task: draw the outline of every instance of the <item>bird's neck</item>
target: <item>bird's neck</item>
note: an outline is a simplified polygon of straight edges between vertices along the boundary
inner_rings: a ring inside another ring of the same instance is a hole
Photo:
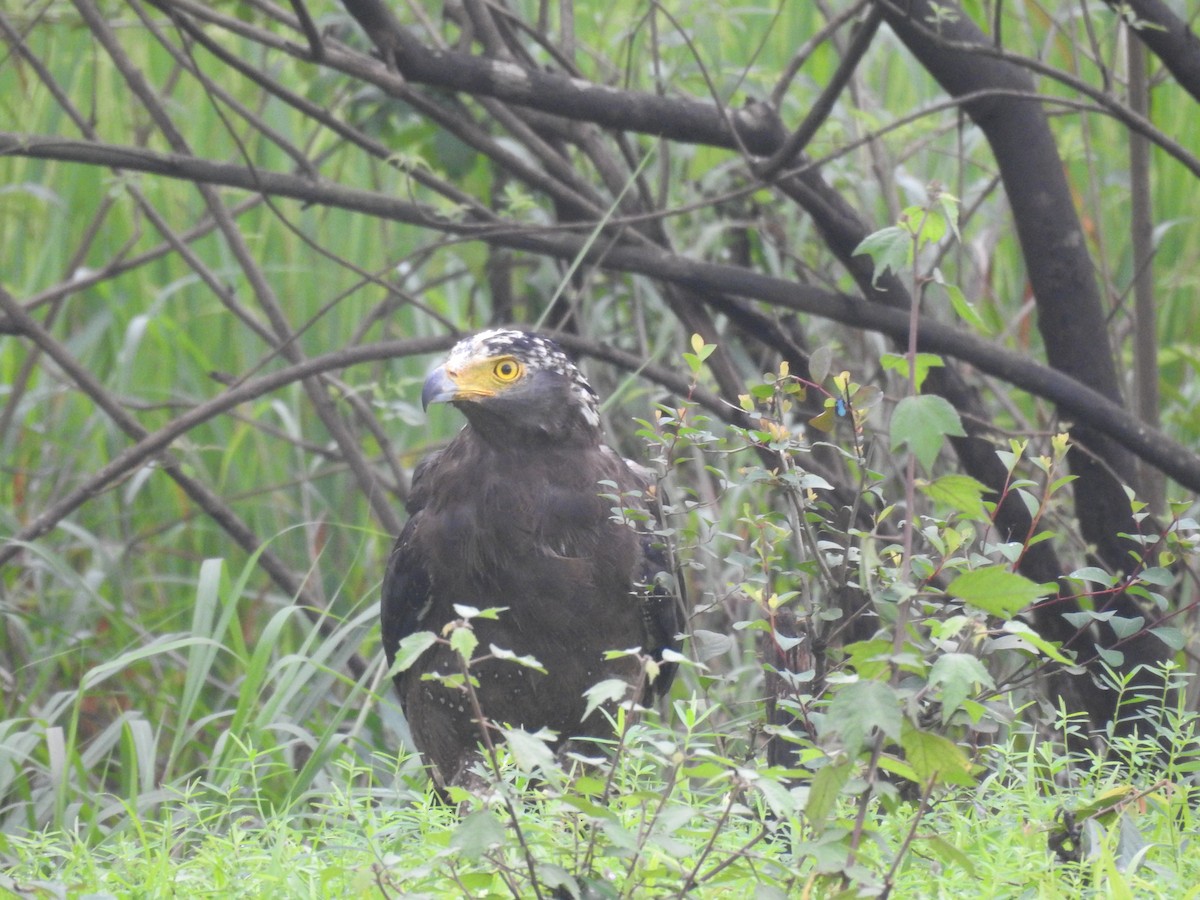
[[[476,406],[462,409],[468,420],[468,425],[479,441],[497,451],[523,454],[549,452],[559,448],[567,449],[582,446],[594,446],[602,441],[602,433],[599,427],[588,422],[584,417],[573,410],[564,410],[562,415],[552,420],[539,422],[536,426],[530,426]]]

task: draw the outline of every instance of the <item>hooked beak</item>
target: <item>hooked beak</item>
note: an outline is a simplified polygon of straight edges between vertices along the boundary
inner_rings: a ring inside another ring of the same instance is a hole
[[[427,377],[422,390],[421,399],[423,409],[427,410],[430,405],[437,403],[449,402],[455,399],[459,392],[459,387],[446,371],[444,366],[440,366]]]

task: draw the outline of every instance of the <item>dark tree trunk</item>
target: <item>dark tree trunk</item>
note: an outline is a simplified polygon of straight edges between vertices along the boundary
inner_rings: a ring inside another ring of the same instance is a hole
[[[1053,135],[1039,103],[1009,95],[969,100],[963,107],[989,140],[1010,204],[1036,302],[1038,325],[1050,364],[1119,404],[1122,400],[1095,273]],[[996,89],[1034,93],[1035,86],[1028,73],[1013,63],[985,55],[990,42],[960,8],[947,18],[945,3],[937,4],[942,14],[936,18],[932,2],[915,0],[900,7],[884,0],[883,6],[889,25],[945,90],[956,97]],[[1096,429],[1075,423],[1070,430],[1075,446],[1069,453],[1077,517],[1082,534],[1101,562],[1113,571],[1131,571],[1138,563],[1139,545],[1120,536],[1139,532],[1125,489],[1135,476],[1132,454]],[[1116,645],[1118,639],[1107,624],[1079,634],[1060,614],[1079,610],[1077,603],[1060,601],[1035,611],[1039,628],[1049,638],[1069,641],[1098,677],[1104,671],[1094,649]],[[1119,642],[1124,658],[1119,674],[1133,673],[1140,666],[1156,666],[1169,658],[1169,649],[1145,628],[1138,636]],[[1096,725],[1115,717],[1116,694],[1090,681],[1079,680],[1078,686]],[[1121,617],[1150,616],[1132,598],[1121,593],[1107,603]],[[1142,671],[1136,681],[1153,686],[1154,676]],[[936,33],[927,23],[939,21]]]

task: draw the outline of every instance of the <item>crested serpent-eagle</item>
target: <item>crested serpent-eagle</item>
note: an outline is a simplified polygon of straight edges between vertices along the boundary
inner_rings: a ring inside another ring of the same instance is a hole
[[[381,620],[384,646],[390,665],[403,638],[419,630],[441,634],[446,624],[461,617],[454,607],[505,608],[496,619],[472,619],[481,654],[491,646],[536,658],[546,673],[505,660],[486,660],[471,666],[481,710],[488,721],[536,731],[546,727],[565,740],[611,736],[611,724],[600,709],[585,717],[587,689],[606,679],[620,679],[642,693],[633,699],[643,703],[666,690],[674,673],[668,661],[648,683],[636,654],[605,659],[606,652],[637,648],[660,660],[663,649],[676,647],[682,606],[661,575],[670,569],[663,547],[649,532],[654,502],[651,484],[604,442],[596,393],[558,345],[546,337],[515,330],[489,330],[460,341],[423,385],[422,404],[451,402],[468,420],[446,447],[422,460],[415,469],[409,501],[410,516],[390,555],[382,589]],[[445,643],[435,643],[394,680],[415,743],[439,786],[470,783],[470,765],[479,759],[480,728],[463,688],[422,676],[460,674],[462,661]],[[634,522],[620,510],[639,507],[649,521]]]

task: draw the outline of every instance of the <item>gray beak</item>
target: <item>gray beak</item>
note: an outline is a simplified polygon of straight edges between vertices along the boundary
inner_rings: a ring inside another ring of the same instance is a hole
[[[429,375],[424,383],[421,399],[423,409],[427,410],[431,404],[452,401],[458,393],[459,388],[446,372],[444,366],[440,366]]]

